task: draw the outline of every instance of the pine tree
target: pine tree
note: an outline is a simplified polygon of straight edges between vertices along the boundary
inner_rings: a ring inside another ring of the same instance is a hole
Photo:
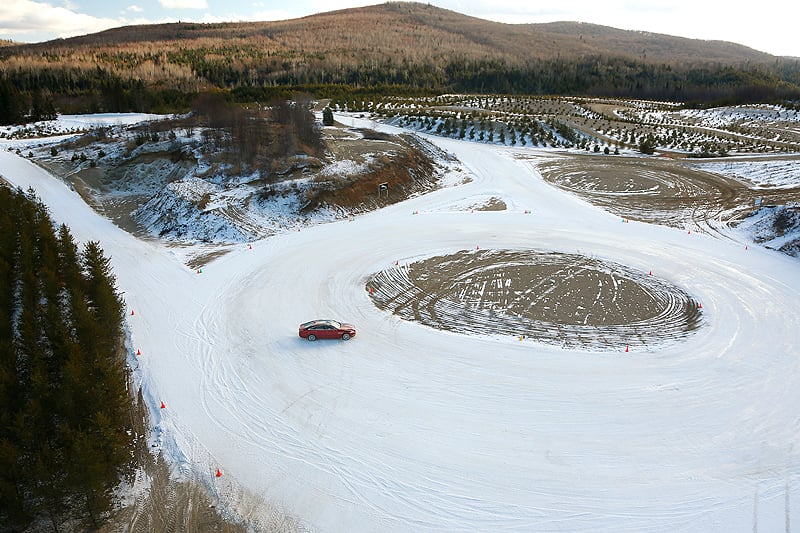
[[[43,92],[40,87],[37,86],[33,91],[31,98],[31,107],[30,120],[34,122],[44,120],[52,120],[58,117],[51,97]]]
[[[115,287],[115,279],[111,271],[110,260],[104,256],[98,242],[90,242],[85,245],[82,255],[85,277],[85,289],[93,325],[84,331],[95,330],[94,339],[81,339],[81,346],[89,345],[92,349],[86,351],[87,358],[81,382],[92,387],[92,402],[82,406],[84,414],[91,420],[87,428],[79,426],[71,436],[69,448],[72,461],[68,471],[76,492],[82,496],[92,521],[96,522],[99,515],[107,510],[111,504],[110,490],[118,476],[120,467],[130,456],[130,441],[125,423],[128,401],[124,367],[117,352],[123,319],[123,303]]]
[[[25,97],[14,85],[10,80],[4,78],[0,80],[0,125],[6,125],[19,124],[24,122],[27,105]]]
[[[641,153],[650,155],[654,153],[657,145],[657,142],[654,136],[652,134],[645,136],[641,136],[639,141],[638,148]]]
[[[332,109],[327,105],[322,112],[322,117],[323,125],[328,126],[334,126],[334,118]]]
[[[21,530],[30,521],[31,515],[25,504],[24,487],[25,483],[22,468],[22,450],[16,427],[18,419],[19,406],[24,401],[23,391],[14,344],[14,317],[16,313],[17,291],[18,285],[16,281],[18,228],[21,202],[16,194],[6,187],[0,187],[0,521],[11,530]]]
[[[0,371],[0,523],[12,530],[24,530],[33,519],[47,519],[55,531],[64,520],[89,518],[96,528],[111,504],[111,489],[117,484],[122,470],[131,460],[132,439],[128,436],[129,423],[124,360],[119,354],[122,319],[122,301],[115,288],[110,263],[97,243],[88,243],[80,255],[65,225],[59,229],[57,238],[45,207],[33,198],[0,187]]]

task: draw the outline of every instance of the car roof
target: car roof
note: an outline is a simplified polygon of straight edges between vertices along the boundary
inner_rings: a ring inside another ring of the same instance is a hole
[[[317,319],[301,324],[301,326],[305,328],[316,325],[326,324],[328,325],[339,324],[339,322],[332,319]]]

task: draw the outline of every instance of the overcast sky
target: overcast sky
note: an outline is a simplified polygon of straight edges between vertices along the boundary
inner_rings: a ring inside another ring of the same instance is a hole
[[[536,23],[568,20],[594,23],[625,29],[646,31],[693,38],[731,41],[776,55],[800,56],[800,0],[762,0],[754,2],[711,0],[556,0],[542,1],[520,0],[431,0],[426,3],[481,18],[509,23]],[[281,1],[257,0],[133,0],[127,1],[103,0],[52,0],[47,2],[30,0],[0,0],[0,38],[26,42],[38,42],[55,38],[86,34],[124,25],[172,21],[193,21],[204,22],[289,19],[331,10],[383,3],[379,0],[285,0]]]

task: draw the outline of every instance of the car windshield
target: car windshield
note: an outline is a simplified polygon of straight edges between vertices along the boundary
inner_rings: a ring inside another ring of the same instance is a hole
[[[340,329],[341,328],[341,324],[339,322],[332,320],[328,321],[328,322],[332,328],[336,329]]]

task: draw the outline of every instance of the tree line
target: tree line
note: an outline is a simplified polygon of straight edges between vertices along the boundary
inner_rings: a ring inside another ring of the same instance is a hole
[[[141,80],[125,79],[99,69],[87,70],[55,68],[43,71],[19,71],[3,76],[0,72],[0,125],[22,124],[55,118],[58,113],[67,114],[139,112],[174,113],[187,111],[197,93],[187,92],[175,87],[150,87]]]
[[[413,62],[387,57],[380,61],[335,63],[321,54],[304,56],[300,60],[280,61],[272,57],[233,61],[219,56],[212,60],[206,53],[184,51],[179,55],[166,53],[161,62],[177,61],[195,76],[194,83],[188,83],[183,74],[175,79],[159,79],[149,83],[136,72],[99,65],[35,66],[0,69],[0,124],[11,124],[41,118],[52,110],[68,113],[139,111],[165,113],[186,111],[204,86],[226,91],[237,102],[267,102],[299,92],[307,92],[318,98],[391,90],[397,95],[433,95],[447,93],[541,95],[575,95],[621,97],[677,101],[695,105],[790,101],[800,99],[800,65],[786,61],[770,65],[733,66],[724,64],[695,66],[656,64],[631,59],[599,56],[579,58],[532,59],[522,63],[499,58],[470,59],[462,58],[424,58]]]
[[[30,193],[0,186],[0,531],[20,531],[33,526],[53,529],[95,529],[112,505],[112,491],[132,461],[131,421],[122,342],[123,304],[109,263],[98,242],[87,242],[80,250],[66,226],[55,227],[44,205]]]

